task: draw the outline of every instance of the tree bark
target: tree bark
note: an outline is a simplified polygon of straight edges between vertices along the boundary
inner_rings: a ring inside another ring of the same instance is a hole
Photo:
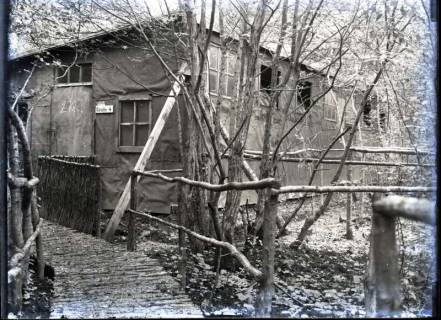
[[[20,193],[17,187],[8,184],[10,196],[10,212],[9,216],[11,219],[11,223],[9,224],[12,242],[10,246],[12,250],[11,254],[15,254],[17,250],[22,248],[24,244],[22,223],[23,223],[22,211],[20,209]],[[18,145],[13,127],[10,121],[8,121],[8,141],[7,145],[8,153],[9,171],[14,176],[18,175],[19,162],[18,149]],[[18,276],[12,284],[8,288],[12,312],[16,312],[20,310],[22,304],[23,296],[22,289],[23,281],[21,276]]]
[[[270,317],[272,308],[272,300],[274,293],[274,268],[275,246],[276,221],[278,201],[278,193],[271,193],[271,189],[266,189],[267,199],[265,203],[264,216],[263,256],[263,277],[258,286],[260,286],[255,305],[256,313],[256,317]]]
[[[352,210],[352,201],[353,193],[349,193],[347,194],[346,213],[346,239],[351,240],[353,239],[353,233],[351,228]],[[352,179],[352,173],[351,166],[347,164],[347,179],[350,183]],[[351,153],[349,153],[348,157],[349,161],[351,157]]]

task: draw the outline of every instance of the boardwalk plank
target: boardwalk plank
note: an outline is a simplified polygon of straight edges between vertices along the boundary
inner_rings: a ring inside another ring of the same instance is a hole
[[[200,310],[179,287],[178,282],[164,270],[158,261],[146,256],[141,252],[126,252],[125,246],[112,244],[105,241],[44,220],[42,232],[45,243],[45,259],[55,270],[54,289],[54,296],[52,302],[51,318],[129,318],[156,318],[160,317],[175,318],[202,317]]]

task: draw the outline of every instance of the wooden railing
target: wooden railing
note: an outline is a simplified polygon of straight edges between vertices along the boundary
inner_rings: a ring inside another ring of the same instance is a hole
[[[186,233],[197,239],[228,251],[255,280],[260,284],[260,288],[256,302],[256,314],[261,316],[265,314],[269,315],[271,310],[272,299],[274,292],[274,263],[275,241],[275,233],[278,198],[278,193],[271,192],[275,188],[280,188],[280,184],[275,178],[269,178],[256,181],[244,182],[231,182],[223,184],[212,184],[207,182],[191,180],[183,177],[167,177],[161,172],[150,172],[133,170],[130,179],[130,206],[127,211],[129,215],[127,248],[130,252],[136,249],[136,216],[141,217],[145,217],[149,219],[179,230],[180,250],[183,244],[183,235]],[[139,176],[144,176],[157,178],[170,183],[176,183],[189,185],[207,190],[220,192],[230,190],[252,190],[265,189],[271,195],[267,205],[264,211],[264,217],[263,232],[264,230],[263,243],[264,248],[262,260],[265,267],[260,270],[253,266],[244,254],[229,242],[205,236],[195,232],[181,225],[181,213],[175,208],[179,225],[175,224],[156,217],[146,212],[137,211],[136,204],[136,184]],[[184,259],[185,261],[185,247],[181,252],[181,266]],[[183,276],[185,275],[185,271],[181,269]]]
[[[350,193],[357,192],[372,192],[376,193],[393,192],[432,192],[435,188],[420,186],[411,187],[399,186],[287,186],[281,187],[279,182],[273,178],[247,182],[233,182],[222,184],[212,184],[207,182],[191,180],[184,177],[169,177],[160,171],[141,171],[133,170],[130,180],[130,207],[126,210],[129,215],[127,248],[130,252],[136,250],[136,217],[144,217],[179,230],[179,248],[183,246],[183,234],[186,233],[200,240],[228,250],[237,260],[261,285],[261,290],[259,294],[265,301],[260,302],[264,308],[271,310],[271,300],[274,284],[274,256],[268,253],[274,252],[275,244],[275,224],[277,213],[278,195],[289,192],[310,192],[315,193],[338,192]],[[172,207],[177,216],[178,225],[161,219],[147,212],[138,211],[136,205],[137,200],[136,187],[139,176],[154,177],[170,183],[185,184],[213,191],[266,189],[270,196],[269,203],[264,213],[264,236],[263,243],[265,247],[263,260],[265,268],[258,270],[250,262],[237,248],[227,242],[204,236],[192,231],[181,225],[182,216],[176,206]],[[391,196],[374,203],[373,233],[370,256],[368,280],[367,301],[366,308],[369,304],[369,315],[388,315],[400,309],[398,268],[397,267],[394,217],[398,216],[430,224],[434,224],[433,206],[429,201],[400,197],[402,196]],[[185,259],[185,249],[184,248],[181,259]]]
[[[27,266],[25,266],[21,263],[25,260],[30,256],[32,247],[37,238],[40,234],[41,226],[41,219],[37,216],[36,218],[38,221],[33,233],[31,235],[26,241],[22,248],[9,259],[8,266],[8,284],[12,283],[16,277],[21,276]],[[18,188],[26,188],[32,190],[38,185],[39,179],[35,177],[29,180],[25,178],[18,177],[8,174],[8,184],[11,189]],[[41,243],[36,244],[37,274],[41,280],[44,276],[44,260]]]
[[[366,313],[368,317],[388,317],[401,314],[401,293],[398,259],[398,252],[395,229],[396,219],[399,217],[432,225],[435,225],[435,204],[428,200],[392,195],[379,199],[379,195],[375,195],[372,207],[373,210],[368,269],[365,281],[365,301]]]

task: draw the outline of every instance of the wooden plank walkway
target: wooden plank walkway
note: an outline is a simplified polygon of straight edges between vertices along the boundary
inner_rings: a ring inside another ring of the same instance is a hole
[[[180,289],[177,281],[165,271],[157,260],[148,257],[141,252],[130,252],[126,251],[125,245],[115,245],[94,237],[44,220],[42,231],[46,263],[51,265],[55,270],[54,285],[54,296],[52,300],[51,318],[129,318],[157,318],[162,317],[169,318],[202,317],[200,309],[192,303],[188,296]]]

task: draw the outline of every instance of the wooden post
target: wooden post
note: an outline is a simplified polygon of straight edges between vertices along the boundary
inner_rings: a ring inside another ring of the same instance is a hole
[[[351,240],[353,239],[353,235],[351,227],[352,211],[352,201],[353,193],[347,193],[346,214],[346,239]],[[350,183],[352,179],[352,177],[351,166],[347,164],[347,179]],[[347,159],[350,160],[351,158],[351,152],[349,151]]]
[[[136,218],[134,213],[130,212],[129,211],[128,233],[127,246],[127,250],[130,251],[135,251],[136,249]],[[135,210],[136,210],[136,190],[137,174],[132,172],[130,180],[130,209]]]
[[[180,257],[179,266],[179,271],[181,275],[181,279],[180,283],[181,289],[185,289],[187,281],[186,276],[186,251],[185,238],[185,234],[183,230],[179,229],[178,234],[178,241]],[[177,224],[179,225],[183,225],[183,220],[182,213],[179,209],[177,204],[172,204],[170,210],[171,214],[176,216]],[[179,186],[179,191],[181,187],[182,186]],[[179,185],[181,185],[180,182]]]
[[[267,200],[265,201],[263,230],[264,234],[263,239],[263,244],[264,248],[263,253],[263,277],[260,281],[260,288],[256,300],[256,317],[270,317],[272,308],[272,300],[274,293],[274,267],[275,245],[276,224],[278,200],[278,193],[272,193],[270,187],[264,191],[266,191]]]
[[[324,184],[323,182],[324,178],[323,173],[324,167],[323,163],[321,166],[320,173],[320,186],[323,186]],[[320,194],[320,205],[322,206],[324,202],[324,195],[322,194]]]
[[[395,218],[382,215],[382,214],[375,210],[375,206],[373,206],[373,211],[370,248],[367,275],[365,282],[365,301],[366,315],[369,317],[390,317],[396,315],[400,312],[401,301],[400,290],[400,284],[398,260],[398,253],[396,241],[395,226]],[[373,203],[378,199],[379,195],[375,194],[373,199]]]
[[[101,238],[101,226],[100,228],[101,220],[101,212],[102,214],[101,207],[101,177],[100,170],[101,169],[97,168],[96,175],[96,196],[97,200],[96,207],[96,236],[97,238]]]
[[[179,82],[175,81],[167,99],[148,138],[141,154],[133,170],[144,170],[147,163],[158,140],[168,118],[179,94],[181,87]],[[129,203],[130,199],[130,180],[126,184],[122,194],[116,206],[113,214],[106,228],[104,235],[104,240],[111,241]],[[186,67],[185,62],[181,67],[179,73],[182,74]],[[138,176],[137,180],[139,180]]]
[[[44,280],[44,273],[45,263],[44,261],[43,242],[41,234],[39,234],[36,239],[35,244],[36,242],[36,247],[37,269],[37,275],[40,280]],[[40,222],[40,218],[37,201],[37,194],[35,190],[34,189],[31,202],[32,217],[34,229],[34,232]]]

